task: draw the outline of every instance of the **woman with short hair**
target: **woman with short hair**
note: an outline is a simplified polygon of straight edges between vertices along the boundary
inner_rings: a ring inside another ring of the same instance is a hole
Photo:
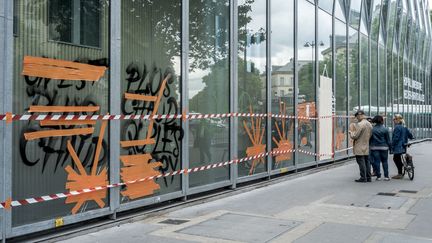
[[[396,166],[398,170],[398,175],[391,177],[394,179],[403,179],[403,169],[402,156],[406,153],[406,149],[408,141],[408,139],[415,139],[409,129],[405,127],[405,122],[402,115],[396,113],[393,120],[395,125],[393,133],[392,140],[391,152],[394,154],[393,159]]]

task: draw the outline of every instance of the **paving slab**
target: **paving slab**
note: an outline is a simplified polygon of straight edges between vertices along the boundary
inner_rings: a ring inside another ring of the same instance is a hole
[[[321,225],[317,228],[294,242],[297,243],[308,243],[312,242],[329,243],[344,243],[348,242],[353,243],[359,243],[363,242],[374,232],[375,228],[369,227],[365,227],[353,225],[349,225],[332,223],[326,223]]]
[[[228,213],[223,215],[177,231],[180,233],[220,239],[245,242],[267,242],[277,237],[281,234],[301,224],[300,222],[278,219],[248,215],[243,215]]]

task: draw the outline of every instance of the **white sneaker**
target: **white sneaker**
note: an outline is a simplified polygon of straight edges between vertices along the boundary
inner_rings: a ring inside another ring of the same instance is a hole
[[[376,180],[377,181],[381,181],[382,180],[381,177],[377,177]]]
[[[384,180],[385,181],[390,181],[390,178],[389,177],[385,177]]]

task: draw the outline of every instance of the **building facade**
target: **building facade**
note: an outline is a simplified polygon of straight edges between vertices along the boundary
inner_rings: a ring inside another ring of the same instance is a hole
[[[242,183],[330,163],[353,155],[347,129],[355,110],[362,109],[371,116],[380,115],[386,117],[386,126],[392,128],[392,116],[398,113],[405,117],[406,123],[418,139],[432,137],[431,92],[432,32],[427,0],[217,0],[8,0],[0,2],[0,138],[0,200],[3,204],[0,210],[0,238],[11,238],[146,206],[158,204],[221,188],[233,188]],[[108,185],[112,187],[58,199],[56,194]]]

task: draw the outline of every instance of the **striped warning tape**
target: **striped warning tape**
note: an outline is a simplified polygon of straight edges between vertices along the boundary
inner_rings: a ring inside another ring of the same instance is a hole
[[[156,176],[151,176],[135,180],[118,183],[102,186],[93,187],[79,190],[71,191],[63,193],[59,193],[37,197],[30,198],[19,200],[9,200],[0,203],[0,208],[11,209],[9,208],[16,207],[26,205],[39,203],[54,200],[76,196],[82,194],[113,188],[124,186],[160,178],[167,177],[184,174],[193,173],[201,171],[208,170],[225,166],[233,164],[239,164],[244,162],[258,159],[270,156],[275,156],[285,154],[293,153],[297,150],[293,149],[291,150],[276,150],[269,152],[258,154],[260,155],[251,156],[239,159],[235,159],[228,161],[213,164],[187,169],[187,168],[171,172],[164,174],[160,174]],[[298,152],[316,156],[332,156],[335,154],[318,154],[303,150],[298,149]]]
[[[56,121],[97,120],[144,120],[167,119],[184,119],[188,120],[203,119],[219,118],[242,117],[249,117],[262,118],[266,117],[279,118],[291,119],[308,120],[314,120],[336,118],[351,118],[351,116],[345,116],[331,115],[315,117],[272,114],[271,113],[265,114],[239,113],[211,114],[175,114],[153,115],[33,115],[28,114],[24,115],[17,115],[8,113],[6,114],[0,114],[0,120],[8,122],[17,121],[44,121],[48,120],[52,121]]]

